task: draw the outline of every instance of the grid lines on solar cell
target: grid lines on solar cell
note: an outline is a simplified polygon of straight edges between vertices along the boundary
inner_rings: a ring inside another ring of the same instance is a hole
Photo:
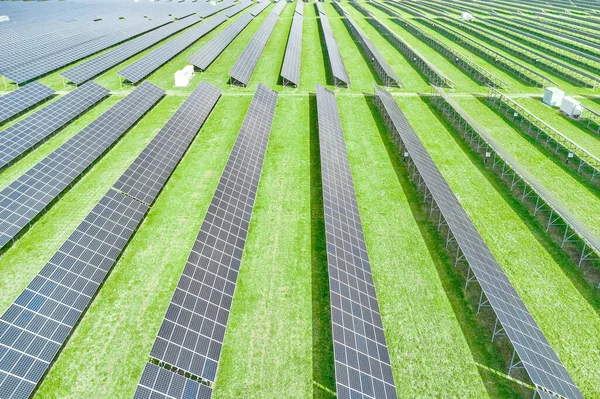
[[[334,80],[334,85],[343,85],[348,86],[351,84],[348,76],[336,41],[334,37],[332,28],[320,2],[316,2],[319,12],[319,19],[325,40],[326,44],[326,47]]]
[[[485,296],[524,367],[535,386],[542,387],[566,398],[584,398],[581,394],[518,294],[449,186],[390,93],[376,86],[376,95],[394,127],[391,132],[397,145],[403,145],[408,153],[436,204],[444,218],[472,272],[475,276]]]
[[[0,318],[0,397],[15,399],[28,398],[31,393],[68,337],[83,312],[89,304],[95,293],[148,209],[145,205],[112,190],[107,193],[10,307]]]
[[[139,384],[132,399],[210,399],[212,394],[212,389],[208,386],[156,365],[152,363],[147,363],[145,367]]]
[[[324,209],[333,337],[337,397],[341,399],[360,398],[397,398],[396,391],[381,317],[364,237],[338,110],[334,93],[317,84],[317,107]]]
[[[41,161],[34,166],[0,192],[0,247],[6,245],[85,170],[154,105],[158,102],[165,92],[150,83],[146,82],[123,99]]]
[[[42,101],[52,96],[55,92],[54,90],[38,82],[32,82],[18,89],[0,97],[0,123],[1,123],[15,116]]]
[[[291,27],[281,72],[284,86],[289,83],[297,87],[299,85],[302,47],[303,17],[301,13],[294,13],[294,15]],[[302,5],[303,1],[299,1],[298,4]]]
[[[176,112],[118,180],[114,186],[115,189],[146,204],[152,204],[167,180],[217,102],[221,94],[221,90],[203,81],[186,100]]]
[[[252,38],[229,72],[229,76],[233,82],[246,86],[249,81],[269,38],[279,18],[278,14],[276,14],[275,10],[269,14],[261,26]],[[282,4],[285,6],[285,2],[277,3],[276,7]]]
[[[108,95],[110,91],[94,82],[89,82],[70,92],[32,114],[12,125],[0,133],[0,168],[4,167],[44,140]]]
[[[137,83],[201,38],[212,31],[228,19],[224,15],[218,15],[202,23],[179,36],[171,41],[117,72],[119,76],[132,83]]]
[[[59,74],[75,84],[80,84],[102,73],[159,42],[180,31],[200,21],[199,17],[191,16],[166,25],[124,44],[116,49],[109,51],[73,67]]]
[[[213,197],[202,225],[150,353],[151,357],[209,381],[214,382],[247,234],[269,137],[278,94],[264,85],[259,84]]]
[[[212,63],[247,26],[253,19],[252,14],[246,13],[240,17],[206,44],[187,60],[202,71],[206,70]]]

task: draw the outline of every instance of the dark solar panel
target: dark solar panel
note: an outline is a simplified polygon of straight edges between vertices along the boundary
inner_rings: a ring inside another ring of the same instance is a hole
[[[44,140],[108,95],[108,90],[94,82],[89,82],[63,96],[45,107],[12,125],[0,133],[0,168],[4,167]]]
[[[151,351],[151,357],[208,381],[214,382],[245,243],[269,137],[278,94],[264,85],[259,84],[222,175],[204,220]]]
[[[187,60],[192,64],[204,72],[212,63],[247,26],[253,19],[252,15],[245,13],[206,44]]]
[[[202,82],[186,100],[178,110],[120,178],[114,187],[127,195],[147,204],[152,204],[159,192],[196,135],[202,125],[212,110],[221,95],[221,91],[208,83]]]
[[[322,179],[330,294],[337,395],[338,399],[363,398],[397,398],[388,351],[365,241],[339,115],[334,93],[317,84],[317,106]]]
[[[154,105],[158,102],[165,92],[161,89],[149,83],[145,83],[114,106],[9,185],[0,192],[0,247],[6,245],[85,170]]]
[[[290,31],[284,59],[281,71],[281,75],[284,85],[291,84],[295,86],[299,86],[302,46],[303,18],[302,14],[296,12],[294,15]],[[301,5],[304,3],[300,0],[297,4]]]
[[[350,82],[336,41],[334,37],[333,32],[326,15],[323,10],[321,3],[317,2],[317,6],[319,10],[319,18],[326,44],[326,47],[334,80],[334,85],[338,86],[339,85],[349,86]]]
[[[148,209],[145,205],[111,190],[101,200],[16,300],[0,318],[0,397],[15,399],[28,398],[66,340],[83,312],[87,307],[112,266]]]
[[[566,398],[584,398],[581,394],[504,272],[496,260],[418,137],[413,130],[390,93],[376,86],[376,94],[382,110],[387,116],[393,127],[391,132],[397,145],[404,146],[430,193],[470,268],[509,340],[533,383],[537,386]]]
[[[232,83],[239,84],[246,86],[249,81],[269,38],[279,18],[278,14],[274,11],[270,13],[261,26],[252,38],[229,72],[229,76]],[[280,2],[276,7],[282,4],[285,6],[285,2]]]
[[[191,45],[202,37],[209,33],[228,19],[223,15],[217,15],[208,20],[201,23],[200,24],[138,60],[117,72],[119,76],[132,83],[137,83]]]
[[[55,92],[54,90],[38,82],[33,82],[18,89],[0,97],[0,123],[1,123],[13,117],[44,100],[52,96]]]
[[[147,363],[145,367],[139,384],[132,399],[210,399],[212,394],[212,388],[199,382],[192,380],[174,372],[158,366],[152,363]]]
[[[251,0],[244,0],[246,1],[242,1],[237,5],[229,9],[225,14],[228,18],[232,18],[231,17],[236,15],[240,12],[254,4]]]
[[[200,21],[199,17],[191,16],[166,25],[158,29],[133,40],[113,50],[109,51],[87,61],[77,65],[60,74],[64,78],[76,84],[80,84],[104,72],[176,33]]]

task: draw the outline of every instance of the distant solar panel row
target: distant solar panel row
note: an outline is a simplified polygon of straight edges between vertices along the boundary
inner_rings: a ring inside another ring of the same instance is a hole
[[[204,220],[153,346],[150,355],[154,359],[201,378],[214,383],[228,319],[236,284],[269,137],[278,94],[264,85],[259,84],[222,175]],[[148,391],[148,384],[141,381],[134,398],[143,398],[142,393]],[[165,388],[154,385],[154,390],[164,392]]]
[[[294,15],[288,39],[288,41],[281,71],[281,76],[283,81],[283,85],[291,84],[297,87],[300,81],[300,72],[302,48],[303,18],[302,13],[296,13]],[[303,2],[299,0],[298,5],[302,6]]]
[[[129,42],[113,50],[109,51],[87,61],[77,65],[60,74],[64,78],[78,85],[89,80],[139,53],[174,34],[200,21],[199,17],[191,16],[180,20],[176,21],[144,35]]]
[[[187,60],[192,64],[202,71],[206,70],[212,63],[247,26],[253,19],[252,15],[245,13],[206,44]]]
[[[228,10],[225,15],[229,18],[236,15],[240,12],[254,4],[251,0],[244,0],[246,1],[242,1],[237,5]]]
[[[0,97],[0,123],[4,122],[42,101],[47,99],[52,96],[55,92],[54,90],[38,82],[33,82],[18,89]]]
[[[140,81],[198,40],[216,28],[228,19],[224,15],[218,15],[201,23],[197,26],[174,39],[140,59],[117,72],[117,74],[126,80],[134,84]]]
[[[471,272],[477,280],[487,300],[525,369],[535,386],[565,398],[584,398],[581,394],[504,272],[428,153],[408,122],[390,93],[376,86],[376,101],[390,128],[392,137],[400,151],[406,151],[445,221],[464,258],[468,262]]]
[[[229,72],[229,76],[232,83],[246,86],[249,81],[269,38],[279,18],[274,9],[266,18],[261,26],[252,38]],[[285,2],[280,2],[276,7],[282,4],[285,6]]]
[[[248,11],[254,18],[258,15],[263,11],[271,5],[269,4],[271,4],[269,0],[263,0],[263,1],[259,3]]]
[[[28,398],[89,304],[150,207],[135,199],[110,189],[68,239],[0,319],[0,398],[23,399]],[[177,163],[195,136],[199,128],[218,99],[221,91],[207,84],[202,84],[175,114],[171,123],[154,138],[149,146],[156,148],[163,144],[165,151],[174,151],[169,155],[159,152],[143,152],[140,156],[150,165],[163,162],[165,155]],[[136,186],[135,171],[139,170],[140,163],[137,159],[126,173],[128,187]],[[171,174],[172,168],[157,175],[164,184],[166,174]],[[194,393],[194,386],[181,388],[188,394]],[[145,88],[153,90],[148,82],[135,91]],[[149,176],[141,174],[143,185]],[[173,392],[177,392],[176,381],[171,388]],[[155,380],[164,381],[164,376]]]
[[[110,91],[92,81],[63,96],[50,104],[12,125],[0,133],[0,168],[4,167],[44,140],[107,96]]]
[[[360,398],[397,398],[387,346],[359,212],[338,109],[334,93],[317,84],[316,92],[322,181],[329,279],[337,397],[341,399]]]
[[[348,76],[336,41],[334,37],[333,32],[328,19],[320,2],[316,3],[319,13],[319,18],[326,44],[326,47],[329,59],[335,86],[341,85],[346,86],[350,86],[350,80]]]
[[[225,0],[215,4],[207,3],[201,3],[202,9],[198,13],[202,18],[206,18],[215,14],[225,9],[231,8],[234,4],[234,0]]]
[[[346,25],[355,39],[360,45],[367,56],[384,85],[400,87],[402,86],[402,81],[369,38],[360,28],[347,12],[342,7],[338,2],[334,1],[333,4],[344,18],[343,19]]]
[[[86,169],[154,105],[158,102],[165,91],[147,82],[134,91],[30,169],[0,192],[0,248],[7,244]]]

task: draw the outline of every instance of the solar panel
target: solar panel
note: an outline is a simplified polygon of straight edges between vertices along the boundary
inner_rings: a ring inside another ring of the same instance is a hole
[[[254,18],[258,15],[267,8],[268,8],[271,3],[267,0],[263,0],[265,1],[260,2],[255,6],[249,10],[249,12]]]
[[[184,103],[127,170],[114,185],[115,189],[146,204],[152,204],[161,189],[213,108],[221,95],[221,91],[208,83],[202,82],[187,99]]]
[[[151,363],[147,363],[145,367],[138,387],[132,399],[210,399],[212,394],[212,388],[169,370]]]
[[[408,122],[390,93],[376,86],[376,101],[389,124],[393,138],[400,151],[407,151],[425,186],[428,190],[447,226],[470,268],[470,273],[475,276],[489,304],[494,312],[504,332],[512,344],[520,362],[511,363],[511,370],[517,364],[522,364],[534,384],[565,398],[584,398],[570,377],[501,267],[496,260],[453,192]]]
[[[55,92],[54,90],[38,82],[33,82],[18,89],[0,97],[0,123],[2,123],[44,100],[45,100],[52,96]]]
[[[41,212],[86,169],[112,145],[154,105],[158,102],[165,91],[147,82],[134,91],[30,169],[0,192],[0,248],[7,244]]]
[[[253,19],[252,15],[245,13],[206,44],[187,60],[202,71],[206,70],[212,63],[247,26]]]
[[[319,18],[326,44],[326,47],[329,59],[335,86],[341,85],[346,86],[350,86],[350,81],[345,68],[337,43],[333,35],[333,32],[325,13],[320,2],[316,2],[319,12]]]
[[[279,0],[271,12],[273,14],[277,14],[275,15],[280,16],[287,3],[285,0]]]
[[[402,86],[402,82],[398,76],[369,38],[360,28],[350,16],[341,6],[338,2],[334,1],[333,4],[344,18],[343,19],[350,32],[359,44],[368,58],[384,85],[400,87]]]
[[[295,9],[295,14],[299,14],[299,15],[303,16],[304,1],[297,1],[297,3]]]
[[[137,83],[191,45],[202,37],[209,33],[228,19],[223,15],[218,15],[210,19],[201,23],[196,27],[186,32],[140,59],[117,72],[117,74],[126,80],[134,84]]]
[[[69,81],[76,84],[80,84],[99,75],[104,72],[152,46],[174,34],[183,30],[200,21],[199,17],[191,16],[166,25],[158,29],[133,40],[113,50],[104,53],[96,57],[75,66],[59,74]]]
[[[75,118],[106,97],[110,93],[107,89],[92,81],[70,92],[41,109],[12,125],[0,133],[0,168],[4,167],[53,134]]]
[[[317,84],[316,92],[322,181],[329,279],[337,396],[339,399],[360,398],[397,398],[387,346],[365,242],[339,115],[334,93]]]
[[[116,184],[99,202],[4,315],[0,316],[0,397],[15,399],[27,398],[38,383],[86,309],[150,207],[130,196],[116,191]],[[221,91],[203,82],[178,110],[170,121],[155,137],[148,146],[151,151],[145,150],[138,156],[149,165],[162,164],[167,157],[175,164],[179,161],[197,133],[200,126],[218,99]],[[127,176],[125,188],[136,187],[135,177],[141,163],[136,159],[123,176]],[[197,386],[198,396],[190,396],[195,392],[193,383],[188,383],[184,390],[185,398],[208,398],[199,394],[206,391]],[[172,168],[168,168],[166,173],[153,174],[163,186]],[[163,146],[164,152],[152,151],[158,144]],[[139,181],[145,183],[149,178],[141,173]],[[150,397],[155,398],[172,396],[158,396],[160,390]],[[163,376],[154,381],[162,381],[170,376]],[[168,385],[175,389],[177,382]],[[147,91],[141,95],[152,96]],[[149,85],[145,83],[137,91]],[[155,185],[157,192],[162,188]],[[150,381],[148,376],[143,381]]]
[[[288,39],[284,60],[282,65],[281,74],[283,85],[291,84],[297,87],[299,85],[300,77],[300,71],[302,47],[303,19],[302,13],[295,13],[294,15]],[[302,5],[303,1],[299,1],[298,4]]]
[[[206,18],[215,14],[225,9],[231,8],[234,4],[234,0],[225,0],[215,4],[209,3],[205,3],[201,4],[202,8],[198,13],[202,18]]]
[[[261,26],[252,38],[229,72],[230,81],[235,84],[247,85],[270,36],[279,18],[278,14],[273,10],[265,19]],[[285,5],[285,1],[281,3],[278,3],[276,7],[280,4]]]
[[[254,4],[251,0],[245,0],[247,1],[242,1],[237,5],[228,10],[225,15],[229,18],[236,15],[240,12]]]
[[[215,381],[216,373],[249,225],[270,133],[278,93],[263,85],[259,84],[222,175],[183,272],[181,276],[150,354],[152,358],[202,379],[206,383]]]

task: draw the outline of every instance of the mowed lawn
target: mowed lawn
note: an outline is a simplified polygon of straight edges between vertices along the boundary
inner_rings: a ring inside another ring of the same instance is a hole
[[[286,5],[246,88],[228,85],[228,72],[275,5],[259,14],[205,72],[198,72],[188,88],[174,88],[173,73],[188,64],[187,59],[249,9],[222,24],[145,78],[168,92],[166,96],[105,154],[8,249],[0,254],[0,312],[4,312],[201,81],[206,80],[224,91],[221,98],[38,388],[35,398],[132,398],[176,285],[258,84],[262,83],[280,92],[216,379],[213,398],[335,398],[335,387],[316,107],[315,82],[335,91],[398,394],[400,398],[497,398],[530,397],[532,392],[506,375],[510,354],[505,340],[491,344],[490,314],[478,314],[472,290],[464,294],[464,277],[444,252],[444,243],[431,223],[373,102],[373,83],[382,83],[332,4],[324,5],[352,85],[348,89],[334,88],[315,4],[304,3],[301,80],[299,88],[282,87],[279,76],[296,3]],[[600,304],[597,291],[587,285],[576,269],[469,150],[429,104],[430,82],[348,2],[341,4],[369,37],[405,84],[391,90],[404,113],[585,397],[600,397]],[[364,6],[456,83],[456,100],[593,231],[600,234],[597,195],[480,99],[468,94],[485,94],[488,89],[369,3]],[[17,162],[0,171],[0,189],[9,184],[136,88],[121,84],[116,72],[179,36],[180,32],[94,79],[112,91],[111,95]],[[595,155],[600,156],[600,140],[588,129],[540,103],[541,92],[417,22],[421,28],[510,83],[509,95]],[[40,79],[63,94],[74,87],[64,87],[57,71]],[[557,80],[571,94],[590,94],[588,90]],[[588,99],[585,103],[599,109],[598,103]]]

